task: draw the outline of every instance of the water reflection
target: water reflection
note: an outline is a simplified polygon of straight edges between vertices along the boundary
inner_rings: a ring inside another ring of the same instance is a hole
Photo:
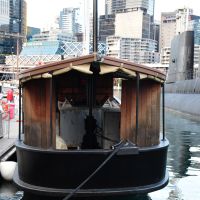
[[[193,200],[200,199],[200,194],[199,190],[200,186],[200,122],[192,120],[188,118],[184,117],[179,114],[174,112],[168,111],[166,114],[166,134],[168,139],[170,143],[168,154],[168,162],[167,167],[169,172],[170,178],[169,183],[167,187],[159,191],[149,194],[152,200],[175,200],[173,199],[182,200]]]

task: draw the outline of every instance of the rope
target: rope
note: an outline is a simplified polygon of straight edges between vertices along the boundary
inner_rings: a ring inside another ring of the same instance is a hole
[[[116,147],[112,152],[99,166],[100,167],[96,167],[98,168],[90,175],[79,185],[70,193],[62,200],[67,200],[71,198],[77,191],[91,179],[105,164],[119,151],[126,143],[125,141],[121,141],[118,145],[114,146]]]
[[[101,138],[107,140],[111,142],[118,143],[119,141],[113,139],[105,136],[102,134],[102,130],[103,132],[102,128],[97,125],[95,132],[95,136],[96,135]]]

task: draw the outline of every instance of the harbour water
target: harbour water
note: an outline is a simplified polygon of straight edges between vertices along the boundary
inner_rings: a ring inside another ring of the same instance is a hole
[[[170,178],[169,183],[165,188],[155,192],[149,194],[145,196],[135,197],[131,196],[127,197],[123,197],[108,198],[115,200],[199,200],[200,198],[200,139],[200,122],[192,120],[172,111],[166,111],[166,135],[170,143],[168,154],[168,162],[167,166]],[[16,188],[11,184],[5,183],[0,185],[0,200],[18,200],[22,198],[22,193],[16,190]],[[102,198],[105,200],[106,198]]]

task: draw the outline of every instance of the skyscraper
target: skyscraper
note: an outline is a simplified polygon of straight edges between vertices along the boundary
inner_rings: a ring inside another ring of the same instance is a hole
[[[194,41],[195,45],[200,45],[200,28],[199,24],[200,16],[196,16],[192,14],[193,10],[189,8],[180,8],[173,12],[164,12],[161,14],[161,18],[160,39],[160,49],[159,47],[161,54],[161,63],[164,64],[169,64],[170,62],[171,42],[175,36],[179,35],[184,32],[190,30],[194,31]]]
[[[69,33],[70,34],[74,35],[75,33],[79,33],[81,30],[81,26],[78,22],[78,17],[80,9],[78,8],[65,8],[60,12],[59,27],[59,28]]]
[[[155,0],[106,0],[105,3],[105,16],[101,16],[100,19],[100,33],[99,38],[105,38],[100,34],[105,33],[105,31],[101,31],[110,24],[113,27],[114,24],[114,31],[110,31],[111,34],[115,33],[114,34],[121,37],[127,37],[148,38],[155,39],[154,34],[152,34],[156,31],[153,29],[154,19],[154,4]],[[112,17],[110,17],[111,15],[112,13]]]
[[[154,14],[154,8],[155,0],[111,0],[112,2],[108,4],[111,8],[113,13],[119,12],[123,12],[128,11],[140,9],[145,10],[143,11],[151,16],[155,15]],[[107,1],[108,3],[108,0]]]
[[[9,18],[10,20],[9,16],[10,12],[8,11],[10,10],[9,7],[9,0],[0,0],[0,31],[4,31],[7,32],[9,31]]]
[[[22,35],[25,38],[27,30],[26,18],[27,10],[26,4],[25,0],[0,0],[0,47],[0,51],[1,57],[5,55],[6,54],[16,54],[17,50],[17,49],[20,50],[23,42],[23,38],[18,40],[17,38],[17,34],[19,34],[20,38],[21,38]],[[18,49],[17,47],[17,42],[18,43]]]
[[[100,17],[100,33],[99,38],[104,39],[107,33],[107,54],[111,56],[118,57],[124,59],[133,61],[139,63],[146,63],[157,62],[159,57],[157,52],[158,50],[158,30],[159,26],[154,25],[154,6],[155,0],[106,0],[105,8],[106,10],[106,15]],[[102,31],[110,24],[109,32]],[[144,49],[144,45],[146,48],[148,45],[148,48]]]

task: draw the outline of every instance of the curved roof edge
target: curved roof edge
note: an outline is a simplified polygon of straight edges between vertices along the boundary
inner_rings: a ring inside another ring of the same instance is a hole
[[[104,65],[113,66],[119,67],[125,69],[130,70],[134,72],[139,73],[157,78],[163,81],[165,80],[166,76],[165,74],[158,70],[147,67],[148,66],[138,64],[120,59],[115,58],[106,56],[99,58],[97,54],[91,54],[89,55],[83,56],[75,58],[68,59],[45,64],[40,66],[29,69],[19,73],[19,80],[32,78],[30,77],[35,76],[39,76],[48,73],[52,73],[55,71],[60,70],[65,68],[69,68],[73,66],[77,66],[85,64],[89,64],[94,61],[98,61]]]

